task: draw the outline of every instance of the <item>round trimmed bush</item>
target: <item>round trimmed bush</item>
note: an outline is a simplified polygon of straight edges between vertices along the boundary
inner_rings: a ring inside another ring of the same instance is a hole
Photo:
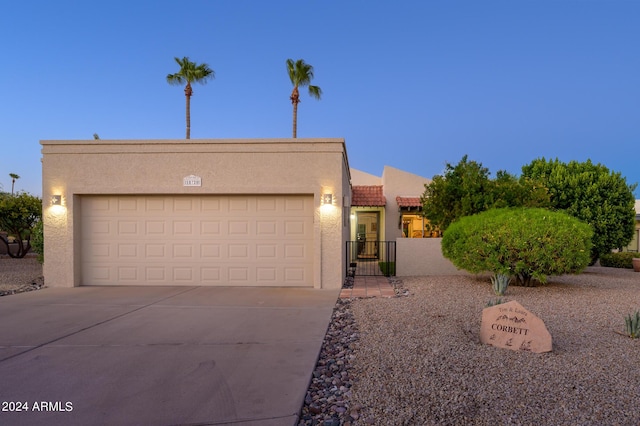
[[[532,278],[542,283],[546,282],[547,276],[581,272],[590,262],[592,228],[587,224],[563,212],[555,212],[539,208],[504,208],[490,210],[471,216],[464,217],[451,224],[444,233],[442,244],[443,255],[452,261],[455,266],[473,273],[487,272],[516,276],[515,285],[530,286]]]

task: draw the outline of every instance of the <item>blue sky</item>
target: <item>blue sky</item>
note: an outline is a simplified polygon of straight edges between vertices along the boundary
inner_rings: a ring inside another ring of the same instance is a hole
[[[315,83],[324,90],[320,102],[303,93],[298,115],[298,137],[345,137],[351,166],[379,176],[385,164],[427,177],[441,173],[446,162],[456,163],[466,154],[494,172],[503,169],[519,175],[521,166],[539,157],[598,162],[624,175],[629,183],[640,182],[640,0],[375,1],[371,0],[290,0],[258,1],[241,0],[147,1],[41,1],[23,0],[4,3],[0,21],[2,49],[0,120],[0,182],[6,191],[11,189],[10,173],[20,174],[16,189],[41,195],[40,139],[91,139],[95,132],[103,139],[168,139],[185,137],[183,89],[166,84],[166,75],[178,70],[173,58],[187,56],[214,69],[217,77],[205,86],[194,85],[191,138],[275,138],[291,136],[290,86],[284,60],[302,58],[315,67]]]

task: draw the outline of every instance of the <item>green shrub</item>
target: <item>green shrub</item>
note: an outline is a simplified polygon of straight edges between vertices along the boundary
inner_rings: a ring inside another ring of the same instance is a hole
[[[31,243],[33,251],[37,253],[37,259],[40,263],[44,263],[44,249],[43,226],[43,222],[39,221],[35,226],[32,231],[31,236]]]
[[[475,273],[488,272],[516,276],[515,285],[530,286],[532,278],[544,283],[549,275],[559,275],[567,273],[577,273],[583,270],[590,262],[592,227],[563,212],[555,212],[538,208],[506,208],[489,210],[472,216],[464,217],[450,225],[443,235],[442,250],[444,256],[452,261],[456,267]]]
[[[624,268],[633,269],[632,259],[635,257],[640,257],[640,253],[626,252],[619,252],[615,253],[611,253],[603,254],[600,257],[600,265],[604,267]]]

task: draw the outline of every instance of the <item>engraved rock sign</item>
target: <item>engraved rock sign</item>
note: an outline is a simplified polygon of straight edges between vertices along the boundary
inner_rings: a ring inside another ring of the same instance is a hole
[[[505,348],[517,351],[525,351],[539,353],[552,351],[552,338],[543,321],[515,301],[505,303],[483,309],[480,333],[480,339],[482,343],[489,344],[496,347]]]

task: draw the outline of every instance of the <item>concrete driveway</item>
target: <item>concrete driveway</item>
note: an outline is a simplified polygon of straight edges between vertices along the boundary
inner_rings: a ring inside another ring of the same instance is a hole
[[[0,424],[21,425],[207,425],[214,424],[257,425],[294,425],[297,419],[339,291],[275,288],[144,287],[82,287],[66,289],[52,288],[0,298]]]

